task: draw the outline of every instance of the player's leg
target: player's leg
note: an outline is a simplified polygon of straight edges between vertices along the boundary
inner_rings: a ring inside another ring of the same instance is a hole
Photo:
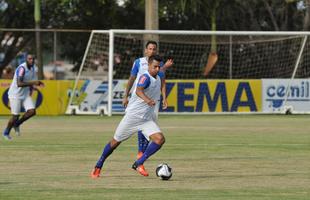
[[[142,156],[133,164],[132,168],[136,170],[141,174],[145,176],[147,176],[148,175],[144,174],[142,169],[140,168],[144,168],[143,165],[143,164],[148,158],[159,150],[164,143],[165,141],[165,139],[158,126],[154,121],[149,121],[143,125],[142,130],[146,137],[149,137],[152,141],[148,146]]]
[[[95,167],[91,174],[91,177],[94,178],[98,178],[100,176],[100,172],[103,165],[103,164],[107,158],[111,155],[115,148],[116,149],[118,147],[121,142],[116,140],[113,138],[110,142],[106,144],[100,157],[97,162]]]
[[[18,120],[21,107],[21,100],[17,99],[9,99],[10,103],[11,110],[12,116],[9,120],[7,126],[3,132],[3,135],[4,139],[9,140],[11,140],[10,132],[12,128],[16,122]]]
[[[7,127],[4,129],[3,134],[4,139],[9,140],[13,139],[12,138],[10,135],[10,132],[15,123],[18,119],[19,115],[12,115],[12,116],[9,120],[7,124]]]
[[[140,159],[145,151],[149,143],[148,139],[146,138],[142,132],[142,131],[139,130],[138,133],[138,150],[137,159]],[[144,166],[145,165],[140,165],[138,170],[137,171],[144,176],[148,176],[149,175],[147,171]]]
[[[149,143],[148,139],[143,135],[142,131],[138,131],[138,150],[137,159],[138,159],[142,156],[146,149]]]
[[[112,153],[117,147],[121,142],[126,140],[133,134],[138,130],[137,125],[137,120],[135,119],[131,119],[129,118],[125,115],[118,126],[115,132],[113,139],[107,144],[106,144],[100,157],[96,164],[96,165],[94,169],[91,174],[92,179],[93,178],[97,178],[100,176],[100,172],[103,165],[108,156],[112,154]]]
[[[19,136],[20,136],[20,130],[19,126],[15,126],[15,124],[19,119],[19,114],[18,116],[15,123],[14,123],[13,127],[16,135]]]
[[[139,159],[135,162],[136,166],[144,165],[142,164],[151,156],[155,153],[161,148],[165,141],[164,135],[160,132],[159,132],[151,135],[150,137],[152,141],[149,145],[144,153],[140,159]]]
[[[23,105],[26,110],[26,111],[22,117],[17,121],[16,122],[14,125],[16,131],[19,131],[19,126],[26,121],[32,117],[36,115],[36,112],[34,104],[31,97],[29,96],[23,101]]]
[[[141,157],[145,151],[149,144],[149,140],[146,138],[142,132],[143,131],[138,131],[138,150],[137,159],[141,158]],[[155,109],[152,117],[152,120],[156,122],[157,124],[158,118],[158,113],[159,107],[159,103],[155,105]]]

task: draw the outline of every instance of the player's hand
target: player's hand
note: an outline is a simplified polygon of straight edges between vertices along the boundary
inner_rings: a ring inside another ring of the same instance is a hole
[[[36,81],[34,85],[36,86],[43,87],[44,87],[44,83],[43,82],[38,80],[39,81]]]
[[[128,97],[124,97],[123,102],[122,100],[122,105],[126,108],[128,104],[129,100],[128,101]]]
[[[146,103],[150,106],[155,106],[155,101],[153,100],[151,100]]]
[[[163,100],[162,103],[162,109],[165,109],[163,110],[167,109],[168,105],[168,104],[167,100]]]
[[[174,63],[173,59],[171,58],[170,58],[165,62],[164,66],[167,68],[170,68]]]

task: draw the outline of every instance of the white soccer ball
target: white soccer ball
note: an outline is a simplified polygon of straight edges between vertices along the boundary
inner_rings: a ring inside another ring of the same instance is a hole
[[[172,174],[172,169],[168,164],[164,163],[163,163],[159,165],[158,165],[156,169],[156,175],[162,179],[163,180],[169,180],[171,178]]]

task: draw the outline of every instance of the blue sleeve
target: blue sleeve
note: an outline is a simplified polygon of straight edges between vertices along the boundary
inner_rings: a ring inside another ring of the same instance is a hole
[[[161,79],[164,78],[165,78],[165,73],[162,71],[160,71],[159,70],[158,75]]]
[[[139,70],[140,64],[140,59],[136,59],[131,70],[131,75],[133,76],[137,76]]]
[[[17,78],[23,80],[23,78],[25,74],[25,68],[23,67],[18,67],[16,71]]]
[[[139,79],[138,84],[137,82],[137,87],[143,87],[145,89],[149,87],[150,83],[150,78],[147,74],[143,74]]]
[[[160,70],[158,74],[159,77],[161,78],[165,77],[165,72],[164,72]],[[164,65],[164,63],[162,60],[160,63],[160,67],[161,69]]]

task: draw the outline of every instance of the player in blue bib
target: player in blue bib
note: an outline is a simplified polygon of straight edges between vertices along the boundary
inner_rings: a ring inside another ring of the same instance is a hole
[[[153,41],[149,41],[146,43],[145,50],[145,57],[142,57],[135,60],[131,71],[131,74],[128,81],[123,101],[123,105],[126,107],[128,103],[129,95],[133,85],[136,85],[136,81],[139,80],[140,76],[148,71],[148,61],[149,57],[156,54],[157,50],[157,42]],[[162,88],[162,95],[165,97],[162,99],[166,99],[166,92],[165,73],[166,69],[167,69],[173,65],[173,59],[168,59],[165,63],[161,62],[160,65],[160,70],[158,74],[161,78],[163,87]],[[137,157],[138,159],[142,156],[146,149],[149,143],[149,141],[144,136],[141,130],[138,133],[138,152]],[[158,114],[160,106],[160,101],[158,101],[155,106],[154,113],[154,121],[156,121],[157,123],[158,118]],[[163,108],[164,110],[167,106],[167,102],[163,101]]]
[[[148,71],[141,75],[132,93],[132,95],[127,106],[125,115],[119,124],[111,141],[105,146],[101,156],[97,162],[95,167],[91,174],[91,178],[98,178],[104,163],[107,158],[122,142],[126,140],[138,131],[142,131],[144,136],[152,141],[147,147],[142,156],[133,163],[132,168],[144,176],[148,176],[148,174],[144,168],[143,163],[152,155],[158,151],[165,142],[165,138],[156,121],[154,121],[154,114],[155,106],[160,99],[162,88],[161,79],[158,75],[160,68],[159,63],[160,65],[161,58],[155,55],[150,57],[148,61],[149,63],[149,67]]]
[[[3,137],[7,140],[11,140],[10,131],[14,127],[17,136],[21,134],[19,128],[21,124],[36,114],[34,104],[31,97],[31,92],[34,86],[43,86],[44,84],[40,81],[37,80],[37,78],[34,63],[34,56],[29,53],[26,57],[26,62],[21,64],[17,67],[11,84],[8,92],[8,96],[10,103],[11,110],[12,116],[9,121],[6,128],[3,132]],[[24,115],[19,119],[22,105],[26,111]]]

